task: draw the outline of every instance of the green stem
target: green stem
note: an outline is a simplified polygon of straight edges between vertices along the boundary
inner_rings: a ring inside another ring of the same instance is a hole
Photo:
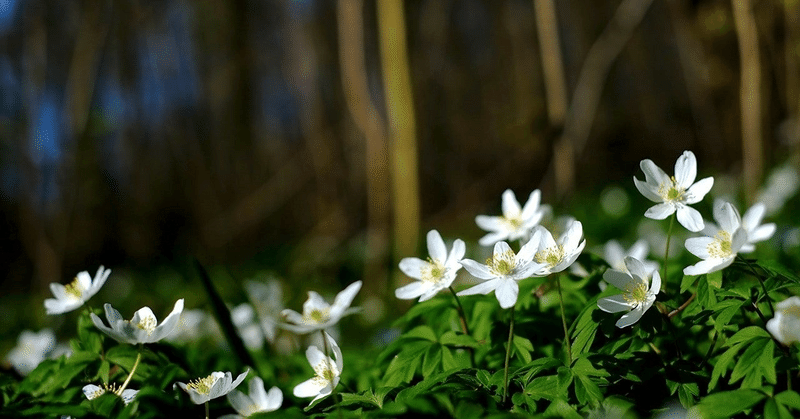
[[[209,403],[207,400],[205,403],[205,419],[209,419],[210,416],[209,411]]]
[[[663,272],[663,276],[662,280],[665,284],[667,281],[668,267],[668,263],[669,251],[671,239],[671,234],[676,216],[674,212],[670,219],[670,224],[669,224],[667,237],[665,249],[664,263]]]
[[[568,365],[571,365],[572,361],[571,345],[569,337],[568,328],[566,319],[565,314],[565,309],[563,296],[560,281],[560,276],[557,276],[556,279],[560,305],[561,312],[562,324],[564,332],[564,340],[566,347],[568,358]]]
[[[757,278],[761,285],[764,295],[765,299],[766,299],[771,312],[774,316],[775,311],[770,297],[769,296],[764,282],[761,276],[757,274],[754,268],[751,264],[749,260],[739,257],[739,259],[743,261],[749,269],[753,276]]]
[[[511,307],[510,322],[510,326],[506,353],[504,367],[504,382],[503,403],[505,403],[507,397],[509,384],[508,375],[509,363],[512,344],[514,324],[515,305]]]
[[[457,309],[461,322],[463,328],[465,333],[466,334],[471,336],[471,332],[470,332],[463,307],[454,289],[450,285],[449,289],[453,295],[457,305]]]
[[[136,360],[128,376],[120,388],[116,392],[117,395],[121,397],[122,393],[126,388],[135,372],[140,362],[142,355],[142,349],[142,348],[138,351]]]

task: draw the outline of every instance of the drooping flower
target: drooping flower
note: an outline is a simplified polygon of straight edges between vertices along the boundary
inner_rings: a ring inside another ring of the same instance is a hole
[[[427,262],[411,256],[400,260],[399,267],[403,273],[418,280],[395,290],[396,298],[405,299],[413,299],[419,297],[420,302],[430,299],[441,290],[449,287],[456,277],[457,272],[462,266],[459,262],[464,256],[466,251],[465,244],[462,240],[456,239],[448,256],[445,244],[437,230],[431,230],[427,235],[427,245],[430,256]]]
[[[690,151],[684,151],[675,164],[675,176],[670,177],[652,161],[647,159],[641,161],[640,166],[646,177],[645,182],[640,181],[634,176],[635,186],[645,197],[658,204],[651,207],[645,213],[645,217],[659,220],[664,219],[676,212],[679,223],[692,232],[697,232],[703,229],[704,223],[700,212],[688,206],[699,202],[710,190],[713,185],[713,177],[707,177],[695,183],[697,172],[697,165],[695,155]]]
[[[349,308],[355,296],[362,286],[362,281],[356,281],[343,290],[336,296],[333,305],[328,304],[318,293],[309,290],[309,297],[303,306],[303,313],[302,315],[291,309],[286,309],[281,312],[282,315],[288,323],[284,323],[280,326],[296,333],[304,334],[318,330],[323,330],[336,324],[343,316],[357,312],[357,308]]]
[[[563,271],[572,265],[585,247],[586,241],[582,240],[583,234],[581,221],[573,221],[556,242],[552,234],[545,228],[541,226],[537,226],[529,243],[534,247],[534,253],[533,260],[536,265],[535,276],[544,276]]]
[[[102,387],[92,384],[88,384],[82,389],[85,396],[88,400],[92,400],[108,392],[115,394],[117,394],[118,390],[114,384],[107,384]],[[120,396],[125,405],[129,404],[136,396],[139,390],[125,389]]]
[[[776,226],[774,223],[760,224],[765,214],[765,207],[763,203],[756,203],[743,214],[741,227],[747,232],[747,241],[742,247],[741,252],[749,252],[754,250],[754,244],[768,239],[772,237],[776,230]]]
[[[268,393],[265,389],[263,380],[259,377],[256,377],[249,382],[249,396],[237,390],[233,390],[227,394],[227,399],[239,415],[225,415],[219,419],[226,419],[245,418],[258,413],[274,411],[281,407],[283,400],[283,395],[280,389],[276,387],[272,387]]]
[[[766,325],[767,330],[780,342],[787,345],[800,341],[800,297],[794,296],[779,303],[775,306],[774,318],[770,319]]]
[[[653,304],[660,290],[661,280],[658,271],[649,271],[641,261],[629,256],[625,258],[625,270],[608,269],[602,278],[624,292],[623,293],[600,299],[597,303],[598,307],[605,312],[614,313],[625,311],[629,311],[616,322],[616,326],[620,328],[626,327],[636,323]]]
[[[46,359],[55,357],[64,352],[60,351],[56,341],[56,337],[52,329],[46,328],[38,332],[27,330],[22,331],[17,340],[17,344],[7,355],[6,359],[19,374],[25,376],[35,369],[40,363]]]
[[[338,345],[329,334],[324,333],[325,339],[329,348],[333,351],[334,359],[325,354],[315,346],[310,346],[306,352],[307,359],[309,363],[315,371],[315,376],[297,385],[293,390],[293,394],[297,397],[314,397],[311,402],[312,405],[316,400],[326,397],[331,394],[339,382],[343,367],[342,354]]]
[[[629,256],[641,261],[647,271],[651,271],[658,270],[659,266],[657,262],[647,260],[649,249],[649,245],[646,240],[640,239],[633,244],[627,251],[623,248],[619,242],[615,240],[610,240],[604,245],[603,258],[609,265],[613,269],[621,271],[628,271],[625,262],[625,258]]]
[[[98,316],[92,313],[91,318],[96,327],[104,333],[119,342],[132,344],[149,343],[157,342],[171,333],[177,324],[184,306],[184,299],[179,299],[170,313],[159,326],[157,319],[149,307],[144,307],[137,311],[131,320],[123,320],[122,315],[108,303],[104,304],[105,313],[110,326],[106,326]]]
[[[224,372],[216,371],[206,377],[190,381],[188,384],[181,382],[175,383],[182,389],[188,393],[193,403],[198,404],[202,404],[210,400],[226,395],[237,387],[244,379],[250,370],[246,370],[233,381],[231,372]]]
[[[707,236],[690,238],[685,241],[686,250],[703,260],[682,270],[685,275],[698,275],[720,270],[730,265],[746,243],[748,234],[746,230],[741,227],[741,219],[738,212],[729,202],[717,201],[714,206],[714,217],[719,225],[718,229],[711,226],[706,231]]]
[[[508,189],[502,194],[502,216],[494,216],[480,215],[476,216],[476,224],[481,228],[489,232],[479,240],[480,245],[489,246],[499,241],[527,240],[533,227],[538,224],[544,214],[540,207],[541,193],[538,189],[533,191],[525,205],[521,207],[512,190]]]
[[[266,283],[252,280],[245,282],[245,289],[251,302],[252,302],[259,319],[262,330],[267,340],[273,343],[277,334],[277,327],[280,321],[280,313],[283,308],[283,292],[281,283],[278,279],[271,278]]]
[[[519,290],[518,281],[532,276],[537,267],[532,260],[535,250],[535,244],[531,241],[525,244],[516,255],[505,241],[495,243],[492,256],[485,265],[470,259],[464,259],[460,262],[469,273],[475,277],[485,281],[468,289],[460,291],[457,295],[487,294],[495,290],[495,295],[502,308],[510,308],[516,304]]]
[[[45,299],[44,304],[46,309],[46,313],[50,315],[60,314],[74,310],[81,306],[94,295],[95,295],[104,284],[111,271],[100,266],[93,280],[87,271],[80,272],[70,284],[64,285],[57,283],[51,283],[50,288],[53,294],[57,298]]]

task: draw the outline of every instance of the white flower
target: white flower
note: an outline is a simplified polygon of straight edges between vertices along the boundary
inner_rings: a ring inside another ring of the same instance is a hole
[[[56,347],[56,338],[53,330],[46,328],[37,333],[27,330],[22,331],[18,338],[17,345],[7,355],[7,360],[19,374],[25,376],[35,369],[41,362],[49,357],[54,351]]]
[[[768,239],[772,237],[776,230],[776,225],[772,223],[762,225],[761,222],[765,214],[765,207],[763,203],[756,203],[743,214],[741,226],[747,233],[747,240],[740,252],[749,252],[754,250],[754,244]]]
[[[641,261],[647,271],[651,272],[657,270],[659,266],[657,262],[646,260],[649,250],[649,244],[645,239],[639,239],[626,251],[617,240],[610,240],[605,244],[603,254],[603,259],[614,269],[625,272],[627,268],[625,264],[625,258],[629,256]]]
[[[177,324],[184,306],[184,299],[179,299],[175,304],[172,311],[160,325],[149,307],[144,307],[137,311],[131,320],[123,320],[121,314],[108,303],[104,305],[106,317],[111,327],[106,326],[98,316],[92,313],[91,318],[96,327],[104,333],[119,342],[133,344],[157,342],[171,333]]]
[[[310,346],[306,352],[307,359],[309,363],[315,371],[315,376],[297,385],[293,390],[293,394],[297,397],[315,397],[311,402],[312,405],[316,400],[326,397],[331,394],[340,381],[340,376],[343,368],[342,355],[340,348],[330,335],[324,333],[327,344],[332,349],[335,359],[333,359],[322,352],[315,346]]]
[[[283,395],[280,389],[276,387],[272,387],[268,393],[265,389],[263,380],[259,377],[256,377],[249,382],[249,396],[237,390],[234,390],[227,394],[227,399],[239,415],[225,415],[219,419],[231,419],[244,417],[248,417],[257,413],[274,411],[281,407],[283,399]]]
[[[531,229],[538,224],[543,215],[540,205],[541,194],[538,189],[533,191],[525,205],[521,207],[512,190],[508,189],[502,195],[502,216],[495,216],[477,215],[475,221],[479,227],[490,232],[479,240],[480,245],[489,246],[501,240],[511,241],[520,239],[525,240],[529,237]]]
[[[396,297],[402,299],[413,299],[419,297],[420,302],[430,299],[441,290],[449,287],[456,277],[457,272],[461,267],[460,261],[465,255],[465,244],[461,239],[456,239],[448,256],[445,244],[437,230],[431,230],[427,235],[427,245],[430,256],[427,261],[412,257],[403,258],[398,265],[402,272],[411,277],[418,280],[395,290]]]
[[[320,295],[313,291],[309,291],[309,297],[303,306],[303,313],[302,315],[290,309],[286,309],[281,312],[282,316],[289,322],[281,325],[282,327],[300,334],[308,333],[313,331],[326,329],[336,324],[344,316],[358,311],[358,309],[350,309],[350,304],[362,286],[362,281],[355,281],[336,296],[333,305],[328,304]]]
[[[535,247],[532,241],[524,245],[516,255],[505,241],[495,243],[492,256],[485,265],[470,259],[465,259],[460,262],[468,272],[476,278],[484,280],[484,282],[459,292],[459,296],[464,295],[487,294],[494,291],[500,305],[503,309],[515,306],[519,290],[518,281],[532,276],[538,265],[534,264],[532,260]]]
[[[716,201],[714,207],[714,218],[719,224],[719,230],[710,226],[705,233],[709,236],[690,238],[685,241],[685,247],[690,252],[703,260],[682,270],[685,275],[698,275],[720,270],[730,265],[747,241],[747,231],[741,228],[741,219],[738,212],[730,203],[722,201]]]
[[[653,206],[646,211],[645,216],[648,218],[661,220],[666,218],[677,211],[677,218],[681,225],[693,232],[697,232],[703,229],[704,225],[702,217],[698,211],[688,206],[701,201],[710,190],[713,185],[713,177],[708,177],[694,183],[697,173],[697,165],[695,155],[690,151],[685,151],[675,164],[675,176],[670,177],[652,161],[647,159],[641,161],[640,166],[646,177],[645,183],[634,177],[635,186],[645,197],[658,204]]]
[[[796,168],[791,164],[786,164],[773,170],[768,179],[766,186],[761,189],[756,201],[765,203],[765,212],[770,215],[776,214],[782,208],[786,202],[794,196],[800,188],[800,176]]]
[[[767,322],[766,329],[780,342],[787,345],[800,341],[800,297],[794,296],[779,303],[775,306],[774,317]]]
[[[554,273],[563,271],[572,265],[585,247],[586,241],[581,240],[583,235],[581,222],[574,220],[556,242],[551,233],[545,228],[541,226],[537,226],[529,243],[534,247],[534,252],[533,261],[538,265],[534,275],[541,276],[545,276]]]
[[[274,343],[277,332],[277,327],[279,323],[280,313],[283,307],[283,292],[281,284],[277,279],[269,279],[266,283],[254,281],[249,281],[245,282],[245,288],[259,318],[262,330],[267,340]]]
[[[102,387],[91,384],[88,384],[82,389],[85,396],[88,400],[92,400],[108,392],[115,394],[117,394],[118,390],[114,384],[109,385],[107,384]],[[125,389],[120,396],[125,405],[129,404],[136,396],[139,390]]]
[[[233,381],[231,372],[224,372],[217,371],[204,378],[199,378],[188,383],[178,382],[177,385],[188,393],[193,403],[198,404],[202,404],[210,400],[226,395],[238,386],[244,379],[250,370],[248,370],[241,374]]]
[[[243,303],[238,305],[231,310],[231,320],[238,332],[247,348],[253,350],[259,350],[263,348],[265,338],[260,326],[256,321],[256,314],[254,308],[248,303]]]
[[[80,272],[70,284],[64,285],[57,283],[51,283],[50,288],[56,299],[45,299],[44,304],[46,309],[46,313],[50,315],[63,313],[74,310],[82,305],[89,299],[98,292],[103,285],[110,274],[110,270],[106,270],[103,266],[100,266],[93,280],[86,271]]]
[[[616,322],[616,326],[620,328],[629,326],[637,322],[642,316],[653,304],[660,290],[661,280],[658,271],[649,271],[642,262],[632,257],[625,257],[625,270],[608,269],[602,278],[624,292],[623,293],[597,300],[597,304],[600,309],[606,312],[613,313],[625,311],[629,311]]]
[[[175,342],[189,342],[194,341],[209,335],[221,335],[219,328],[214,318],[201,309],[192,309],[183,311],[178,322],[170,335],[166,337],[167,340]]]

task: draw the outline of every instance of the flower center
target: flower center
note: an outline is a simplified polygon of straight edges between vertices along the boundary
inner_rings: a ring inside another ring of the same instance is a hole
[[[645,303],[647,299],[647,284],[643,281],[636,284],[629,284],[626,289],[623,295],[623,299],[627,302],[631,304],[639,305]]]
[[[543,250],[538,251],[534,256],[534,261],[541,264],[546,264],[551,268],[557,265],[563,258],[565,254],[563,246],[557,245]]]
[[[150,336],[156,327],[157,321],[154,317],[148,316],[139,321],[139,322],[135,324],[136,327],[147,332],[148,336]]]
[[[424,266],[421,270],[421,280],[429,282],[437,283],[446,275],[447,269],[440,263],[438,259],[434,259],[428,258],[428,265]]]
[[[512,273],[516,266],[515,253],[512,251],[508,251],[499,255],[495,254],[492,258],[487,259],[486,264],[489,268],[491,272],[499,276],[506,276]]]
[[[664,200],[666,202],[680,202],[685,201],[687,197],[685,188],[679,186],[674,176],[672,176],[669,183],[661,184],[658,193]]]
[[[65,291],[70,295],[77,299],[81,298],[83,291],[80,285],[77,277],[75,277],[73,281],[65,286]]]
[[[340,374],[337,367],[333,360],[327,357],[326,359],[317,364],[314,368],[316,374],[315,379],[319,384],[326,385],[333,382],[334,378]]]
[[[720,258],[725,258],[732,255],[732,241],[730,233],[721,229],[714,238],[714,241],[708,244],[707,249],[708,252],[711,257]]]
[[[187,388],[192,389],[201,394],[205,395],[209,394],[212,387],[216,380],[213,374],[203,378],[199,378],[187,384]]]
[[[504,217],[504,220],[511,231],[516,230],[520,228],[523,224],[523,222],[519,215],[515,217],[509,218]]]
[[[306,315],[304,315],[304,319],[306,324],[320,324],[330,320],[329,309],[313,309]]]

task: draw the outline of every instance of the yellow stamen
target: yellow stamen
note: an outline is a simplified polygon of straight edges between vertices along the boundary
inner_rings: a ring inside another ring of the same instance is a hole
[[[499,276],[506,276],[511,274],[516,267],[516,256],[514,252],[510,250],[499,255],[495,254],[492,258],[487,259],[486,264],[489,268],[491,272]]]
[[[534,256],[534,261],[541,264],[543,263],[547,265],[552,268],[563,260],[565,253],[562,245],[556,245],[543,250],[537,252]]]
[[[330,319],[329,310],[328,308],[322,310],[316,309],[312,309],[310,313],[306,314],[303,319],[305,324],[320,324],[326,322]]]
[[[625,290],[623,294],[623,299],[630,304],[639,305],[645,303],[647,299],[647,284],[644,282],[640,282],[637,284],[629,284]]]
[[[149,316],[142,319],[134,325],[138,328],[146,331],[149,337],[156,327],[157,321],[154,317]]]
[[[81,298],[83,291],[80,285],[77,277],[75,277],[73,281],[65,286],[65,291],[70,295],[77,299]]]
[[[732,255],[732,239],[730,233],[721,229],[716,235],[711,243],[708,244],[707,249],[708,252],[711,257],[720,258],[725,258]]]
[[[428,260],[429,264],[422,268],[421,269],[421,280],[429,282],[438,283],[444,276],[446,274],[447,270],[441,263],[438,259],[429,258]]]
[[[212,387],[216,380],[213,374],[203,378],[199,378],[187,384],[187,388],[192,389],[201,394],[205,395],[209,394]]]
[[[686,200],[686,189],[678,185],[677,181],[674,176],[672,176],[669,183],[665,183],[660,185],[658,193],[662,198],[666,202],[681,202]]]

